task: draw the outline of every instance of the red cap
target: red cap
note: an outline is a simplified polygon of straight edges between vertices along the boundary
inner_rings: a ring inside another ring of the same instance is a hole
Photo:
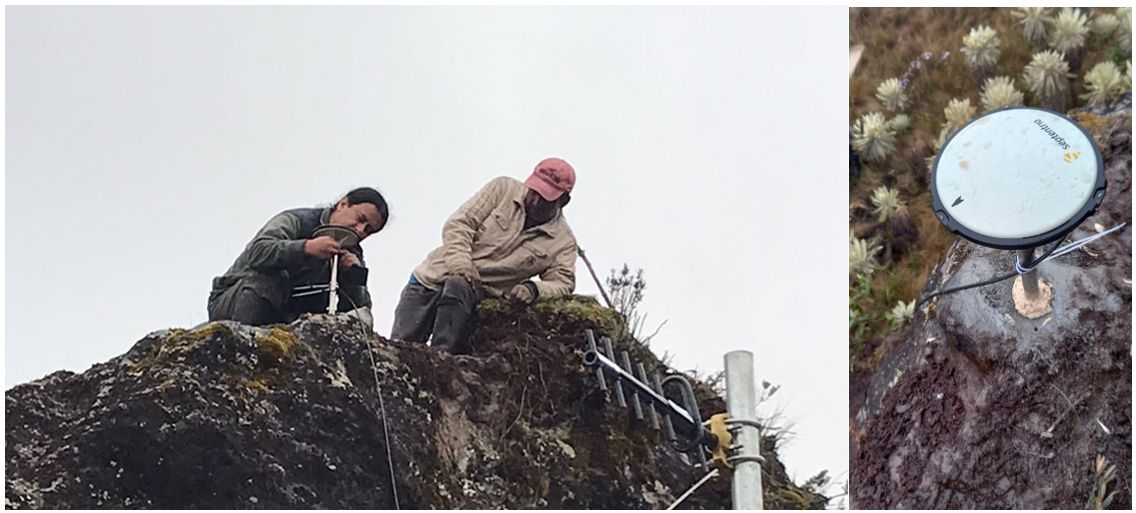
[[[532,175],[525,182],[526,186],[537,192],[547,201],[554,201],[560,198],[563,194],[571,192],[576,182],[575,172],[571,165],[559,158],[546,158],[537,164]]]

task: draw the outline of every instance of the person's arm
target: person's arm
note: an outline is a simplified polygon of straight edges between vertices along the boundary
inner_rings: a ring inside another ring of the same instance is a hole
[[[294,216],[285,212],[278,214],[271,219],[260,230],[246,248],[250,268],[258,272],[272,272],[284,269],[298,267],[303,261],[305,257],[304,249],[305,239],[301,237],[299,220]]]
[[[577,246],[573,243],[556,254],[553,264],[540,275],[540,281],[535,284],[539,292],[538,299],[550,299],[567,295],[573,293],[575,286],[575,267],[577,255]]]
[[[451,275],[456,275],[460,270],[473,269],[471,253],[473,241],[481,226],[504,197],[508,189],[508,177],[499,177],[486,184],[480,191],[467,201],[445,222],[442,235],[443,241],[443,258],[447,269]]]

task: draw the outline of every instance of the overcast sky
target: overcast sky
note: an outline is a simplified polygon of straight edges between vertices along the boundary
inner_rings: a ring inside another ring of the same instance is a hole
[[[746,349],[755,352],[757,378],[783,387],[759,412],[782,409],[798,434],[782,453],[787,468],[799,481],[825,468],[838,475],[847,470],[846,121],[847,8],[410,8],[386,7],[289,8],[8,8],[6,24],[5,388],[63,369],[79,372],[122,353],[150,331],[203,323],[211,278],[224,272],[260,225],[282,209],[330,203],[354,186],[375,186],[387,196],[393,216],[385,231],[365,241],[377,332],[388,335],[395,305],[410,272],[439,241],[442,223],[454,209],[495,175],[523,179],[544,156],[562,156],[576,168],[579,182],[565,215],[601,276],[625,262],[646,269],[649,324],[670,320],[652,346],[674,354],[677,367],[717,371],[727,350]],[[578,293],[597,293],[581,261]]]

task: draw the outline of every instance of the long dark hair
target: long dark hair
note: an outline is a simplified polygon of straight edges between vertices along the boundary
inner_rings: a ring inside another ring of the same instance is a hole
[[[382,219],[381,224],[378,228],[379,231],[384,228],[389,218],[389,211],[387,203],[383,196],[375,189],[368,187],[360,187],[350,191],[344,196],[349,206],[361,203],[369,203],[375,206],[379,213]]]

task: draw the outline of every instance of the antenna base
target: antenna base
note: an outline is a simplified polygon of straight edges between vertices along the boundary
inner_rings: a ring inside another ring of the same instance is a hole
[[[1028,294],[1023,284],[1023,278],[1020,274],[1013,282],[1012,291],[1012,295],[1015,308],[1019,314],[1028,319],[1037,319],[1052,312],[1052,306],[1051,306],[1053,295],[1051,286],[1038,278],[1038,290],[1037,294]]]

